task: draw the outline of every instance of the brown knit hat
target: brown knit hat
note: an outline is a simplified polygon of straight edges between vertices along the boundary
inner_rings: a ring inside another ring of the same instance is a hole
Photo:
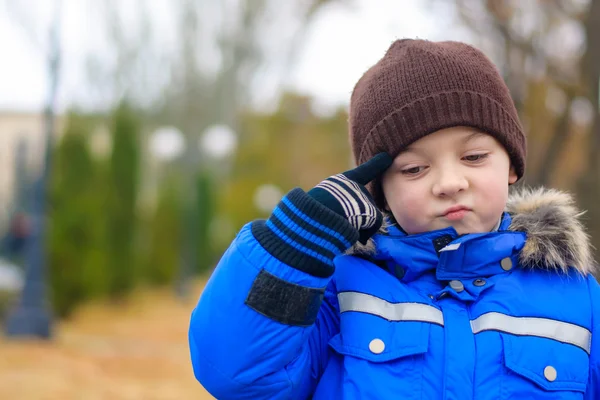
[[[521,178],[525,171],[526,141],[517,112],[507,87],[494,64],[480,51],[464,43],[448,41],[444,42],[434,42],[423,40],[402,39],[394,42],[381,60],[368,70],[357,83],[351,96],[349,118],[351,143],[356,163],[361,164],[380,152],[386,152],[394,157],[413,142],[440,129],[456,126],[468,126],[478,128],[492,135],[506,148],[517,176]],[[384,201],[379,182],[369,187],[379,207],[383,208]]]

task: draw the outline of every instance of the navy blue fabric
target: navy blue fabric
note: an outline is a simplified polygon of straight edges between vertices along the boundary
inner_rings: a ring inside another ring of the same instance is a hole
[[[308,326],[314,323],[324,296],[324,289],[309,288],[293,284],[279,278],[263,270],[258,275],[254,282],[246,300],[246,304],[253,309],[273,320],[284,324],[300,326]]]
[[[332,276],[316,276],[279,260],[257,241],[249,224],[244,227],[225,254],[207,284],[192,315],[189,331],[191,358],[196,378],[215,397],[221,399],[478,399],[600,399],[600,288],[592,276],[582,277],[574,271],[567,275],[552,271],[524,269],[518,265],[519,253],[527,240],[524,233],[506,231],[511,217],[505,215],[497,232],[459,236],[452,228],[409,236],[392,227],[388,236],[376,235],[377,253],[372,260],[339,254],[333,260],[335,271]],[[293,285],[326,290],[314,324],[308,326],[285,325],[253,309],[244,303],[257,277],[264,271]],[[490,311],[514,317],[533,317],[565,322],[591,331],[591,353],[575,345],[548,338],[493,331],[472,332],[472,321]],[[392,303],[416,303],[432,307],[443,315],[443,324],[414,321],[392,321],[370,313],[350,311],[341,313],[337,295],[342,292],[366,293]],[[453,250],[437,249],[433,242],[448,234],[452,239]],[[369,345],[376,338],[384,343],[382,351],[373,352]],[[556,369],[556,380],[548,379],[543,372],[548,366]],[[506,272],[500,264],[504,258],[511,258],[514,267]],[[450,280],[459,280],[465,287],[458,292],[449,285]],[[394,275],[399,267],[404,271],[400,278]]]
[[[301,188],[296,188],[288,193],[281,201],[267,221],[256,221],[252,223],[252,232],[257,241],[274,257],[286,264],[315,276],[324,277],[330,276],[333,272],[333,259],[353,245],[358,238],[358,231],[351,226],[346,219],[326,207],[308,195]]]

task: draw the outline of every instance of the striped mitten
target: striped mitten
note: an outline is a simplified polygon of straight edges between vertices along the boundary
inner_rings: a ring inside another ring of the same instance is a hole
[[[352,170],[328,178],[306,193],[300,188],[296,188],[287,193],[274,210],[268,220],[257,220],[252,223],[252,233],[261,246],[274,257],[290,266],[315,276],[326,277],[334,272],[334,258],[355,244],[357,240],[364,244],[378,231],[382,224],[383,216],[374,204],[372,197],[364,186],[381,175],[393,162],[392,157],[385,153],[381,153],[369,161]]]
[[[386,153],[381,153],[365,163],[349,171],[329,177],[310,190],[307,194],[341,216],[346,218],[350,225],[359,232],[359,241],[364,244],[380,229],[383,219],[382,213],[377,208],[371,195],[365,187],[368,183],[380,176],[393,163],[393,158]]]

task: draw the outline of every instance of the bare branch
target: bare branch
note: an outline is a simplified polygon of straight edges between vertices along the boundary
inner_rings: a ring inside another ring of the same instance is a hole
[[[569,76],[557,65],[552,60],[542,49],[535,45],[536,41],[529,37],[520,37],[518,34],[511,30],[508,24],[511,20],[507,17],[505,8],[499,7],[497,2],[491,1],[486,4],[493,6],[488,8],[488,12],[493,16],[490,20],[493,31],[497,33],[506,47],[507,53],[513,48],[518,49],[522,54],[527,55],[543,62],[546,66],[547,75],[560,87],[566,91],[575,91],[581,93],[583,89],[580,82],[573,82],[573,77]],[[491,30],[487,19],[480,16],[475,16],[469,17],[465,10],[471,8],[464,1],[458,0],[459,12],[462,21],[472,30],[479,33]],[[546,8],[541,8],[546,14],[550,11]],[[538,34],[542,35],[542,31]]]
[[[568,18],[571,19],[582,21],[585,19],[587,13],[587,9],[578,10],[574,9],[573,2],[569,1],[559,0],[555,0],[547,1],[543,2],[549,7],[553,8],[555,12]]]
[[[555,126],[554,131],[550,139],[550,142],[545,155],[539,167],[539,173],[535,183],[538,185],[546,186],[550,184],[550,180],[556,167],[560,155],[564,148],[569,135],[569,126],[571,118],[571,105],[575,97],[574,92],[567,92],[567,98],[565,111],[561,116]]]

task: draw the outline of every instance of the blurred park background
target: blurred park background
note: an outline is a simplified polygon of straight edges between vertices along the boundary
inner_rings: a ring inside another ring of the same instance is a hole
[[[4,333],[0,341],[0,399],[177,399],[210,398],[193,378],[187,351],[187,324],[190,313],[215,262],[244,223],[267,216],[283,194],[295,186],[309,188],[327,176],[352,167],[347,136],[347,103],[354,84],[366,69],[379,59],[395,38],[460,39],[481,48],[497,63],[511,90],[528,135],[529,156],[525,185],[546,185],[575,192],[596,248],[600,250],[600,107],[600,0],[400,0],[103,0],[0,0],[0,319]]]

